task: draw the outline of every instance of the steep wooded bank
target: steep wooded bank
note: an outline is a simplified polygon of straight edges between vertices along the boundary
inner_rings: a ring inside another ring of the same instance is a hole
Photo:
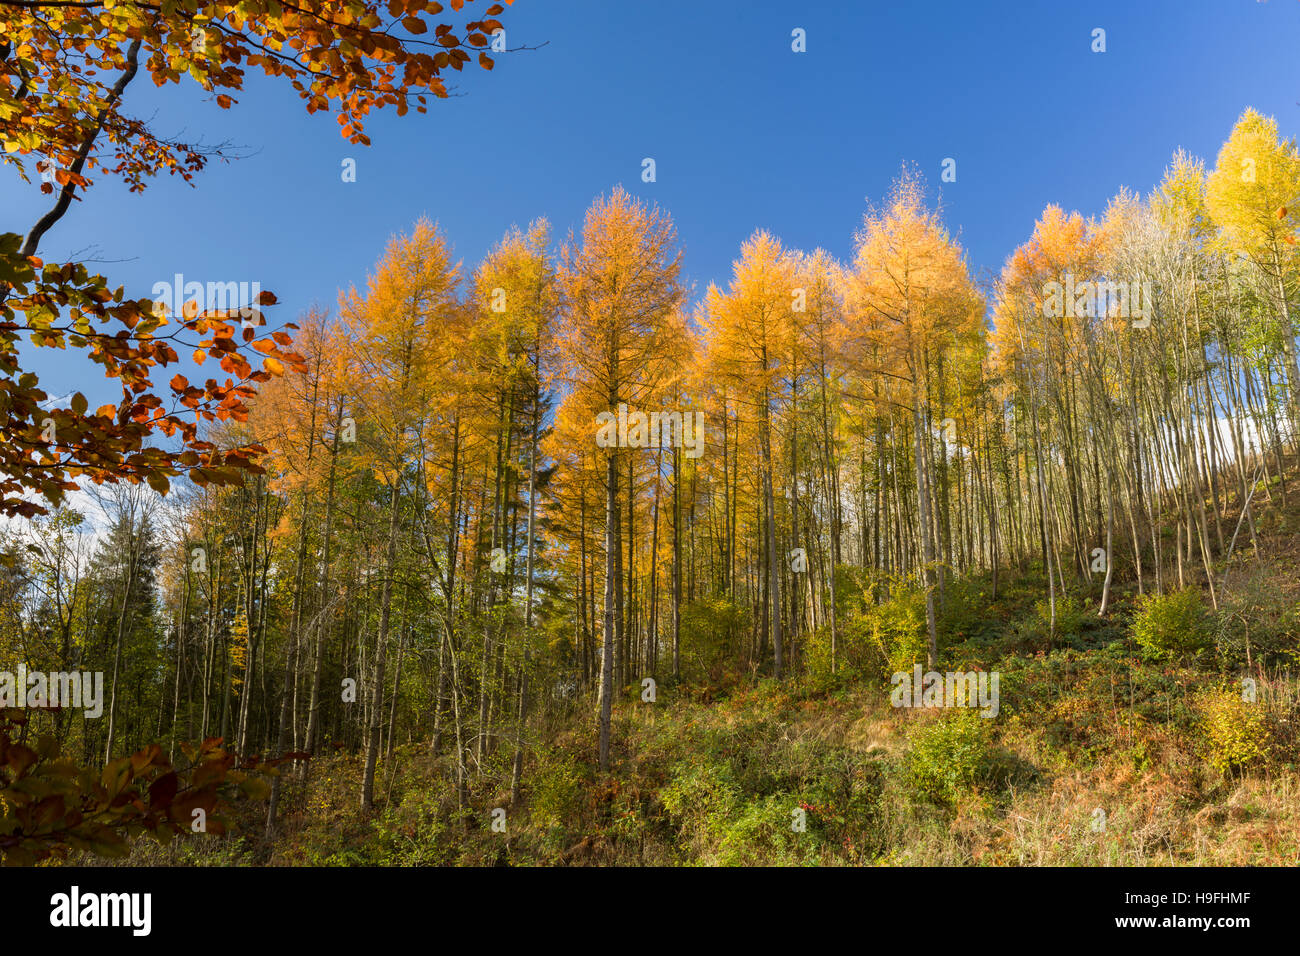
[[[4,665],[106,672],[106,718],[40,713],[33,726],[88,758],[218,736],[239,753],[314,755],[276,784],[264,822],[273,835],[286,798],[298,814],[324,774],[367,814],[404,792],[397,761],[424,762],[466,815],[534,800],[562,753],[605,771],[627,766],[657,715],[701,687],[715,694],[768,677],[796,686],[763,691],[778,709],[825,693],[922,664],[1066,668],[1027,654],[1115,644],[1225,679],[1252,671],[1265,683],[1296,655],[1295,595],[1283,587],[1267,634],[1252,632],[1259,579],[1291,552],[1300,395],[1296,345],[1300,156],[1269,119],[1247,110],[1210,171],[1180,152],[1148,199],[1121,193],[1096,220],[1049,207],[997,279],[981,288],[915,175],[905,170],[882,205],[867,212],[850,261],[788,249],[762,229],[745,242],[726,286],[710,285],[692,308],[669,214],[618,189],[594,202],[581,229],[557,243],[543,220],[509,232],[474,270],[463,269],[441,229],[425,220],[388,246],[365,287],[304,316],[295,344],[308,369],[265,384],[247,421],[212,430],[219,444],[261,443],[271,450],[270,473],[234,487],[182,488],[165,499],[125,485],[103,501],[109,531],[96,542],[71,508],[12,532],[0,642]],[[1006,719],[1055,721],[1034,702]],[[971,645],[974,620],[998,649]],[[1237,752],[1225,772],[1265,760]]]

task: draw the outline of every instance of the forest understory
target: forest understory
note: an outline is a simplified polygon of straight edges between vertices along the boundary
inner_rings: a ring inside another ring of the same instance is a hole
[[[1300,464],[1300,150],[1272,118],[1246,107],[1211,166],[1180,149],[1145,199],[1124,187],[1095,218],[1048,205],[997,276],[977,277],[916,167],[904,166],[881,204],[867,207],[848,259],[790,247],[761,227],[742,242],[729,279],[695,293],[670,213],[620,186],[599,197],[559,242],[546,218],[510,228],[471,269],[456,257],[448,232],[425,217],[389,241],[364,283],[274,329],[259,311],[176,309],[195,369],[209,359],[244,384],[172,378],[173,411],[149,391],[149,370],[173,362],[163,302],[131,301],[88,278],[68,327],[54,314],[84,270],[41,264],[6,233],[0,350],[15,371],[20,330],[39,346],[86,346],[134,396],[92,412],[82,393],[52,400],[29,374],[0,379],[10,417],[0,449],[0,557],[0,862],[213,865],[1293,864],[1300,859]],[[128,322],[135,336],[91,333],[91,315]]]
[[[998,670],[1002,687],[1001,719],[985,721],[974,711],[892,707],[880,644],[845,636],[839,673],[777,681],[727,667],[727,637],[697,653],[698,681],[661,684],[652,704],[629,684],[613,709],[612,767],[600,774],[591,728],[593,700],[552,700],[525,758],[520,799],[511,803],[512,747],[498,738],[472,768],[468,798],[459,806],[451,757],[431,755],[428,740],[403,741],[379,761],[376,809],[364,812],[352,796],[361,788],[365,755],[342,751],[321,755],[286,776],[281,826],[267,838],[261,803],[236,808],[229,836],[182,836],[165,846],[142,840],[113,865],[509,866],[594,865],[906,865],[1193,866],[1296,865],[1300,857],[1300,502],[1282,505],[1276,480],[1256,502],[1259,550],[1239,551],[1223,574],[1220,609],[1212,613],[1195,587],[1191,616],[1176,618],[1178,643],[1198,627],[1196,642],[1165,654],[1135,639],[1134,620],[1156,617],[1132,589],[1119,594],[1104,619],[1097,615],[1101,581],[1081,585],[1060,600],[1054,636],[1049,631],[1041,567],[1003,571],[995,600],[989,573],[948,581],[939,618],[939,670]],[[912,606],[893,608],[916,629],[923,617],[914,593]],[[1256,703],[1243,701],[1244,677],[1255,680]],[[806,812],[802,832],[790,826],[796,807]],[[72,856],[68,862],[103,866],[94,856]],[[848,596],[846,636],[856,630]]]

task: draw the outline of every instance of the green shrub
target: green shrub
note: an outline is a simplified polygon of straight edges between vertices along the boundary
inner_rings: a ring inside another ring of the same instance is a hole
[[[1277,571],[1266,564],[1253,568],[1244,580],[1236,581],[1223,593],[1219,612],[1215,619],[1215,641],[1221,667],[1225,670],[1237,670],[1249,665],[1294,667],[1300,660],[1300,605],[1288,590],[1277,586]]]
[[[703,598],[683,605],[681,611],[681,638],[683,679],[687,681],[715,678],[735,656],[741,632],[750,622],[750,611],[722,596]]]
[[[359,861],[386,866],[422,866],[445,865],[451,861],[446,854],[452,845],[447,838],[449,830],[448,822],[439,815],[440,793],[436,785],[408,792],[400,804],[385,807],[375,822],[374,840],[344,852],[332,862],[343,865],[357,865]]]
[[[912,732],[905,763],[908,780],[918,793],[936,802],[950,805],[988,775],[991,765],[991,728],[988,720],[972,709],[954,708],[936,719],[924,722]]]
[[[1131,626],[1132,636],[1149,655],[1158,658],[1178,657],[1195,653],[1210,645],[1209,621],[1199,591],[1191,587],[1165,595],[1149,595],[1140,600],[1139,609]]]
[[[868,670],[866,663],[871,654],[860,630],[841,626],[832,656],[832,635],[829,622],[808,635],[804,640],[803,651],[805,667],[811,686],[821,688],[832,684],[833,676],[860,678]]]
[[[1076,597],[1069,595],[1057,596],[1055,604],[1055,634],[1057,638],[1072,638],[1078,636],[1082,630],[1087,616],[1086,608]],[[1035,611],[1039,622],[1045,632],[1049,629],[1052,621],[1052,609],[1050,600],[1041,600],[1035,603]]]
[[[829,621],[807,637],[803,649],[806,671],[813,686],[824,687],[833,683],[835,678],[852,681],[879,676],[879,655],[871,636],[870,618],[878,595],[884,588],[883,578],[877,572],[843,565],[838,569],[836,601],[838,634],[832,655],[832,632]]]
[[[914,664],[924,659],[927,649],[926,599],[924,588],[912,581],[894,583],[887,599],[875,608],[870,620],[872,640],[885,658],[885,675],[911,670]]]
[[[847,614],[842,624],[842,655],[863,676],[883,674],[887,677],[899,671],[910,670],[913,664],[925,657],[927,643],[925,590],[914,575],[891,575],[877,573],[864,576],[860,583],[862,590],[849,596]]]
[[[684,845],[691,847],[698,853],[715,844],[725,831],[727,821],[734,817],[739,795],[725,768],[711,764],[691,762],[678,766],[671,781],[658,795]]]
[[[540,755],[537,768],[529,778],[529,803],[532,821],[541,828],[558,827],[573,828],[580,820],[584,773],[576,758],[562,750],[554,749]]]
[[[1222,774],[1227,776],[1267,761],[1273,747],[1273,734],[1263,707],[1243,700],[1240,691],[1224,690],[1205,695],[1200,703],[1199,710],[1204,748],[1209,762]]]
[[[794,819],[793,811],[800,806],[796,797],[785,793],[756,798],[742,803],[723,823],[716,854],[708,860],[711,864],[725,866],[791,866],[804,862],[803,850],[808,849],[807,844],[820,842],[805,832],[796,832],[792,826]],[[814,856],[809,862],[818,862]]]
[[[851,679],[874,678],[912,669],[913,664],[925,659],[927,647],[925,592],[913,576],[894,576],[854,568],[857,573],[841,575],[840,614],[835,658],[837,675]],[[826,684],[831,678],[831,632],[828,624],[809,636],[804,648],[807,671],[815,687]]]

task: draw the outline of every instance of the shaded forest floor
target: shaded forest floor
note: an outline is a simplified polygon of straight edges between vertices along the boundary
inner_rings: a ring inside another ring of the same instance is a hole
[[[459,814],[446,769],[416,748],[400,748],[380,779],[391,788],[385,806],[368,817],[356,807],[362,769],[360,757],[338,756],[318,761],[305,792],[294,792],[283,831],[272,846],[246,837],[137,846],[131,863],[340,865],[657,865],[918,864],[953,865],[1286,864],[1300,861],[1300,783],[1292,721],[1298,684],[1279,679],[1261,687],[1261,706],[1271,707],[1290,693],[1290,715],[1278,719],[1271,757],[1249,772],[1219,773],[1206,756],[1209,744],[1195,700],[1221,684],[1197,670],[1147,665],[1113,649],[1067,649],[1002,663],[1002,714],[987,728],[931,711],[892,709],[883,689],[861,684],[814,691],[766,682],[707,703],[662,694],[655,708],[627,706],[619,711],[616,729],[617,764],[608,777],[597,775],[590,720],[553,734],[529,762],[521,807],[510,809],[507,757],[479,782],[468,812]],[[491,810],[506,806],[506,832],[493,832]],[[791,829],[794,809],[805,810],[805,832]],[[932,730],[948,723],[974,725],[941,735]],[[244,822],[248,832],[260,832],[255,813]]]
[[[579,705],[533,729],[520,804],[509,806],[511,742],[505,739],[471,774],[470,804],[460,811],[446,758],[433,759],[426,744],[400,747],[378,768],[379,809],[366,815],[358,807],[363,758],[343,752],[314,759],[307,782],[287,785],[281,826],[271,842],[261,836],[265,804],[239,806],[230,837],[180,840],[164,848],[142,840],[122,865],[1296,865],[1300,858],[1300,517],[1269,506],[1260,515],[1261,556],[1239,547],[1200,651],[1154,657],[1134,640],[1133,623],[1143,604],[1123,591],[1105,621],[1098,617],[1099,581],[1060,602],[1055,634],[1046,625],[1041,577],[1005,573],[995,602],[988,576],[949,583],[941,623],[940,670],[988,670],[1000,674],[1000,711],[988,721],[972,710],[894,708],[881,667],[853,666],[850,653],[834,677],[753,680],[731,672],[706,683],[659,687],[656,703],[642,703],[631,694],[615,708],[612,771],[598,774],[593,708]],[[1255,680],[1256,701],[1243,700],[1243,677]]]

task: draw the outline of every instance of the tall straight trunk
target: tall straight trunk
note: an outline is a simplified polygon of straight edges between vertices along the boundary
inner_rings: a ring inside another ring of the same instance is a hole
[[[1289,383],[1288,400],[1293,449],[1300,452],[1300,412],[1300,373],[1295,346],[1295,333],[1290,315],[1285,275],[1280,245],[1274,240],[1271,250],[1278,297],[1278,307],[1282,336],[1283,353],[1286,361],[1285,381]],[[1281,477],[1284,496],[1285,494],[1285,476]]]
[[[681,504],[680,497],[681,475],[681,461],[680,448],[674,445],[673,452],[673,641],[673,677],[675,681],[680,680],[681,624],[682,583],[681,568]],[[730,569],[728,575],[728,594],[732,594]],[[726,454],[724,442],[724,459]],[[730,518],[728,524],[731,528]]]
[[[476,739],[476,772],[483,773],[490,732],[491,701],[493,692],[492,670],[494,661],[493,614],[497,600],[497,573],[490,568],[486,615],[483,628],[483,641],[480,679],[479,720],[478,735]],[[493,487],[492,520],[490,545],[493,552],[502,545],[503,533],[502,524],[505,519],[506,501],[508,479],[505,474],[505,462],[509,455],[513,426],[513,390],[504,404],[502,432],[497,441],[495,472]]]
[[[215,555],[209,572],[208,605],[205,625],[202,700],[201,735],[204,739],[209,736],[209,729],[211,720],[212,682],[216,674],[215,658],[216,654],[216,598],[220,585],[221,561]]]
[[[617,501],[617,492],[619,479],[617,458],[614,449],[609,449],[606,469],[606,518],[605,541],[606,556],[601,667],[599,689],[599,763],[601,772],[608,772],[610,763],[610,740],[613,687],[613,663],[615,643],[615,586],[617,575],[619,509]]]
[[[182,596],[179,619],[175,622],[176,656],[176,668],[173,699],[172,719],[169,746],[169,758],[174,762],[183,662],[183,652],[188,621],[188,609],[191,590],[190,567],[186,561]],[[60,743],[64,742],[60,736]]]
[[[328,594],[331,566],[332,521],[334,508],[339,435],[342,425],[343,402],[340,400],[338,413],[335,420],[331,451],[323,532],[321,577],[319,583],[321,609],[318,613],[313,654],[313,670],[307,726],[304,745],[307,754],[313,754],[317,746],[320,726],[320,708],[324,661],[324,650],[327,608],[332,604]],[[304,778],[311,764],[304,762]]]
[[[257,672],[256,657],[259,644],[257,581],[259,557],[258,545],[264,516],[264,496],[262,492],[262,480],[260,476],[255,486],[253,525],[250,541],[248,569],[248,581],[246,589],[245,616],[247,627],[247,641],[244,674],[244,690],[239,703],[238,743],[237,752],[243,754],[248,752],[248,737],[252,695]]]
[[[628,493],[627,526],[626,575],[620,575],[620,587],[625,580],[625,590],[619,594],[620,621],[624,622],[616,666],[617,673],[616,686],[624,689],[634,677],[634,653],[636,624],[635,557],[636,535],[635,526],[637,489],[634,456],[629,454],[627,482]]]
[[[832,446],[832,438],[829,422],[825,364],[824,359],[819,377],[821,393],[821,413],[823,456],[823,483],[828,500],[828,518],[830,526],[831,552],[829,578],[829,619],[831,634],[831,671],[835,672],[837,667],[838,629],[836,600],[837,594],[837,570],[840,560],[840,550],[841,546],[838,479]]]
[[[1100,617],[1104,616],[1107,610],[1110,593],[1113,570],[1113,537],[1114,515],[1114,482],[1111,469],[1111,463],[1108,459],[1107,466],[1108,490],[1107,500],[1108,504],[1107,515],[1105,556],[1106,564],[1103,592],[1098,613]]]
[[[394,744],[401,678],[406,647],[406,642],[408,627],[404,622],[399,635],[399,644],[394,675],[394,685],[384,749],[386,760],[391,760]],[[389,787],[390,791],[394,775],[390,769],[389,774]],[[404,610],[403,618],[407,616]]]
[[[390,514],[384,577],[382,587],[379,630],[377,635],[369,720],[369,727],[361,802],[362,809],[368,812],[374,808],[374,777],[380,746],[380,740],[386,649],[390,624],[392,588],[392,581],[395,570],[399,521],[400,459],[394,463],[394,472],[389,502]]]
[[[1041,445],[1037,412],[1037,403],[1031,389],[1029,400],[1031,413],[1030,426],[1033,432],[1033,444],[1035,459],[1035,482],[1038,494],[1036,503],[1039,509],[1039,524],[1041,549],[1048,582],[1049,612],[1049,636],[1055,637],[1056,607],[1056,588],[1052,560],[1054,549],[1051,542],[1050,517],[1048,513],[1048,496],[1044,480],[1045,463]]]
[[[459,548],[460,494],[460,420],[458,414],[452,422],[452,455],[450,467],[450,498],[448,506],[449,515],[446,548],[446,570],[442,577],[442,586],[445,609],[444,626],[439,649],[439,663],[438,692],[435,704],[434,727],[431,750],[435,755],[440,752],[443,728],[443,714],[449,676],[447,668],[448,645],[454,638],[456,610],[455,593],[457,556]]]
[[[286,653],[284,684],[282,688],[277,752],[281,757],[288,750],[292,718],[290,685],[293,681],[297,666],[300,638],[303,583],[306,552],[306,540],[308,505],[308,495],[304,489],[301,500],[301,508],[299,538],[295,556],[294,593],[291,611],[290,641]],[[274,828],[280,792],[281,776],[273,778],[265,829],[269,835]],[[314,411],[311,432],[314,441]],[[306,459],[310,465],[311,457],[310,450]]]
[[[723,450],[722,473],[724,520],[723,561],[724,586],[727,597],[733,597],[734,576],[732,569],[734,564],[732,556],[734,538],[733,523],[732,498],[730,486],[729,413],[725,389],[722,395],[722,442]],[[679,497],[677,489],[679,460],[677,452],[674,451],[674,538],[675,555],[678,554],[677,527],[677,510],[679,506]],[[674,677],[678,676],[676,663],[674,669]],[[675,622],[677,616],[675,607]]]
[[[731,474],[730,513],[730,534],[728,552],[728,579],[729,583],[728,594],[734,601],[735,587],[735,565],[737,541],[738,537],[737,524],[739,508],[738,497],[738,486],[740,474],[739,457],[741,434],[741,425],[738,412],[734,418],[735,430],[735,437],[733,441],[735,452]],[[724,403],[724,416],[727,410]]]
[[[624,538],[628,538],[628,547],[632,548],[631,526],[635,495],[632,466],[629,459],[627,491],[629,499],[626,523],[628,530],[625,536],[623,513],[619,513],[615,531],[615,634],[614,687],[618,689],[616,693],[622,693],[627,681],[628,668],[626,650],[626,642],[629,630],[627,615],[630,596],[625,583],[625,568],[630,573],[632,562],[629,556],[625,563]]]
[[[780,582],[780,564],[778,559],[775,527],[770,416],[770,402],[768,390],[764,388],[762,398],[763,403],[761,429],[762,477],[766,527],[767,553],[767,588],[774,657],[774,675],[778,681],[783,678],[783,653],[782,612]]]
[[[588,599],[588,577],[586,511],[586,490],[579,485],[578,491],[579,507],[579,576],[577,600],[579,611],[579,640],[582,686],[584,693],[588,690],[591,676],[591,663],[589,655],[589,632],[590,628],[588,608],[593,606]]]
[[[526,585],[524,645],[523,665],[521,669],[514,755],[512,765],[511,798],[512,807],[519,799],[523,760],[523,733],[528,710],[528,688],[530,656],[530,642],[533,623],[534,556],[536,509],[536,462],[540,423],[539,419],[541,398],[539,373],[540,345],[535,353],[533,411],[530,446],[528,490],[528,508],[526,542]]]
[[[658,653],[658,557],[659,523],[659,508],[661,493],[662,461],[662,451],[656,455],[654,476],[655,486],[652,515],[652,530],[649,569],[651,577],[649,599],[650,606],[645,658],[646,669],[655,676]]]
[[[912,391],[915,464],[915,475],[917,486],[918,516],[919,532],[922,560],[921,579],[926,594],[927,644],[927,661],[930,668],[937,666],[937,629],[933,591],[931,586],[930,575],[931,566],[934,560],[934,543],[931,535],[930,504],[930,494],[926,471],[927,455],[924,448],[920,385],[918,376],[914,374]]]
[[[798,433],[797,424],[798,406],[797,369],[792,374],[790,457],[790,472],[791,546],[798,549],[801,545],[801,537],[799,517],[798,474]],[[803,633],[805,604],[800,599],[800,589],[795,578],[789,587],[791,640]],[[805,583],[809,582],[812,576],[811,571],[804,571]],[[782,562],[783,568],[788,562]]]
[[[128,517],[128,548],[127,573],[117,625],[111,684],[105,752],[105,762],[110,762],[116,727],[116,716],[120,668],[130,594],[133,585],[139,548],[136,538],[143,539],[143,520],[140,535],[136,535],[134,530],[135,524],[134,509]]]

